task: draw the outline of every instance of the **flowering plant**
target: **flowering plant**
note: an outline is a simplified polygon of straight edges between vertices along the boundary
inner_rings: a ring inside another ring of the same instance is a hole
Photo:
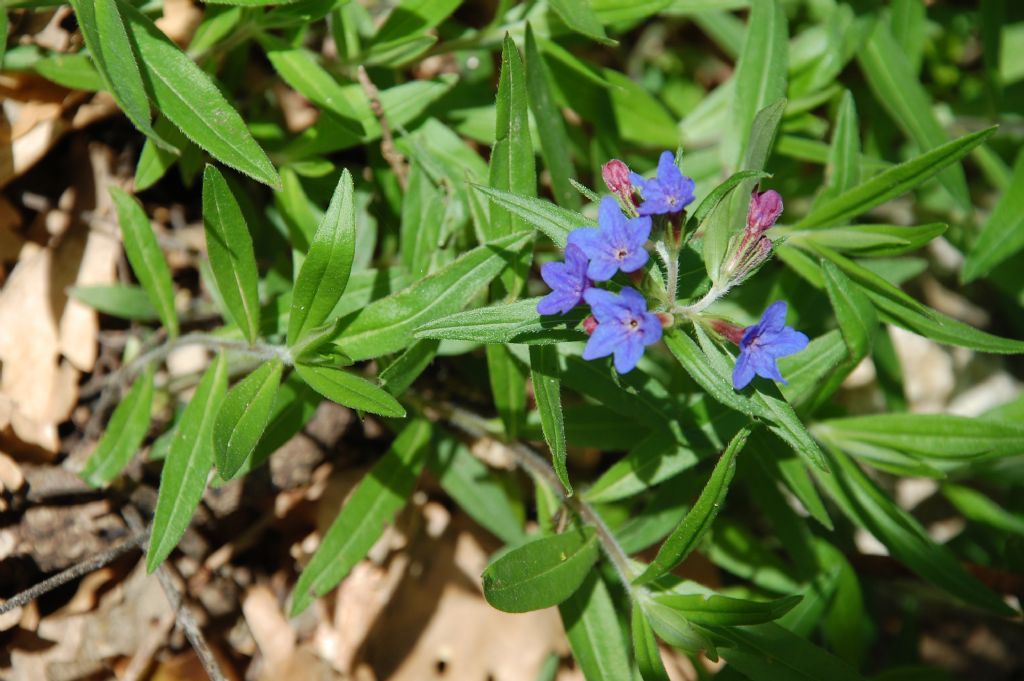
[[[176,562],[192,590],[227,583],[222,593],[183,599],[217,608],[208,618],[177,614],[203,662],[255,660],[238,678],[283,678],[315,657],[339,677],[454,678],[463,672],[446,658],[400,672],[383,622],[388,614],[408,631],[442,632],[490,663],[517,652],[516,673],[488,666],[477,677],[664,681],[690,665],[693,677],[782,681],[938,678],[895,661],[931,662],[915,634],[944,619],[1019,633],[1024,432],[1017,366],[995,356],[1022,354],[1020,306],[1024,275],[1008,264],[1024,246],[1019,113],[1019,69],[999,63],[1017,38],[1008,2],[988,1],[971,13],[913,0],[868,3],[839,0],[543,0],[473,3],[450,0],[217,0],[204,3],[70,0],[70,6],[13,0],[0,19],[5,94],[19,83],[43,100],[4,107],[31,122],[10,126],[11,162],[0,168],[7,203],[21,200],[25,229],[4,241],[20,254],[0,299],[2,310],[42,271],[46,281],[54,350],[38,363],[11,357],[12,329],[0,341],[5,448],[38,455],[38,439],[76,430],[72,445],[46,452],[126,520],[151,572]],[[63,134],[79,136],[61,149],[87,149],[98,180],[56,191],[45,170],[14,177]],[[81,400],[67,399],[65,421],[32,430],[6,389],[80,383]],[[482,634],[471,620],[433,628],[434,612],[474,612],[470,600],[513,614],[558,608],[567,646],[537,613]],[[107,333],[99,360],[57,336],[57,325]],[[40,641],[39,607],[22,616],[10,641]],[[948,390],[921,385],[922,358],[946,368]],[[112,648],[130,677],[157,654]],[[109,285],[93,286],[91,263],[109,256]],[[427,593],[430,609],[377,601]],[[204,651],[198,629],[205,629],[230,656]],[[17,516],[4,474],[0,510]],[[384,645],[373,674],[356,664]],[[183,346],[209,351],[179,362]],[[75,256],[84,264],[65,294]],[[434,569],[457,588],[439,588]]]

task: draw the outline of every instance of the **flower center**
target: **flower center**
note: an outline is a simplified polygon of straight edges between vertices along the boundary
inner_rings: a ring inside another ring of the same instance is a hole
[[[615,252],[615,256],[617,260],[622,261],[629,253],[628,249],[623,247],[619,247]]]
[[[667,201],[670,206],[675,206],[677,202],[677,197],[671,195],[667,197]]]
[[[632,330],[636,330],[639,326],[639,322],[636,318],[631,318],[628,323],[629,329]]]

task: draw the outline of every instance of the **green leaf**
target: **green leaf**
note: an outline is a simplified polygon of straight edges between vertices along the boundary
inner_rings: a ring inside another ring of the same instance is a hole
[[[438,436],[437,446],[428,454],[427,467],[437,478],[445,492],[468,514],[478,523],[506,543],[515,544],[521,543],[524,539],[523,520],[515,510],[507,488],[498,477],[463,444],[451,436]]]
[[[38,59],[32,66],[36,73],[50,81],[71,89],[97,92],[108,89],[107,83],[97,69],[91,57],[84,52],[68,54],[57,53],[50,56]],[[0,14],[6,17],[5,13]]]
[[[525,424],[526,408],[526,370],[506,345],[492,344],[484,348],[492,397],[498,414],[502,421],[506,438],[515,441]]]
[[[679,649],[695,654],[701,651],[706,651],[708,658],[715,662],[718,658],[717,652],[714,646],[708,638],[695,628],[691,624],[681,613],[648,596],[640,600],[640,604],[655,633],[668,644]]]
[[[112,94],[119,107],[136,128],[157,144],[171,151],[175,151],[175,146],[159,135],[152,127],[150,106],[134,51],[124,24],[117,0],[94,0],[94,2],[75,0],[72,4],[88,48],[93,59],[97,65],[107,90]]]
[[[250,343],[255,342],[258,336],[260,311],[258,293],[258,276],[252,241],[243,214],[235,197],[222,174],[214,165],[208,165],[204,173],[202,200],[207,250],[211,267],[217,286],[232,319]]]
[[[975,417],[965,417],[948,414],[879,414],[827,420],[814,424],[815,433],[819,431],[830,440],[840,445],[848,440],[877,445],[925,457],[941,459],[970,459],[983,456],[1012,456],[1024,451],[1024,426],[1011,422]]]
[[[526,78],[528,101],[534,120],[544,124],[537,126],[541,155],[549,172],[553,195],[558,204],[574,210],[580,207],[580,199],[571,182],[575,177],[571,148],[563,116],[556,104],[551,93],[550,77],[535,40],[532,28],[527,24],[525,44]],[[581,3],[585,0],[574,0]]]
[[[442,231],[446,205],[445,198],[442,192],[435,184],[421,163],[414,161],[411,165],[408,177],[408,185],[402,202],[400,232],[400,243],[402,264],[413,276],[418,278],[428,274],[435,255],[442,244]]]
[[[145,142],[136,167],[134,186],[136,192],[144,191],[158,182],[177,161],[183,178],[190,185],[195,170],[202,166],[202,151],[185,137],[165,116],[159,115],[154,124],[154,128],[161,136],[170,141],[179,149],[181,153],[174,153],[154,144],[149,138]]]
[[[616,607],[608,587],[598,570],[590,570],[586,575],[581,586],[558,607],[574,658],[587,681],[623,681],[633,678],[631,670],[628,638],[621,626]]]
[[[203,375],[177,426],[163,467],[146,560],[147,571],[151,574],[176,546],[184,533],[204,493],[208,475],[214,464],[213,429],[218,406],[222,402],[227,386],[228,365],[224,354],[219,354]]]
[[[892,556],[929,582],[967,603],[1001,615],[1014,616],[1016,612],[1004,603],[1002,599],[966,572],[955,555],[948,547],[935,543],[917,520],[893,502],[888,495],[866,476],[862,470],[843,453],[829,449],[829,457],[834,476],[818,476],[819,482],[842,510],[852,521],[872,534],[888,548]]]
[[[1003,192],[998,203],[986,221],[967,255],[961,275],[961,282],[968,283],[988,273],[997,265],[1019,252],[1024,246],[1024,150],[1018,154],[1009,184]]]
[[[554,205],[548,201],[531,197],[518,195],[485,186],[474,184],[473,188],[490,198],[491,202],[515,214],[531,227],[540,231],[550,238],[559,248],[564,248],[569,233],[579,227],[593,224],[593,222],[577,212]]]
[[[755,115],[771,103],[786,96],[787,50],[787,22],[784,10],[777,0],[753,0],[743,50],[737,63],[734,78],[735,88],[731,117],[731,135],[727,136],[722,147],[726,166],[738,169],[739,162],[745,156]]]
[[[263,43],[267,57],[276,71],[289,86],[318,107],[337,116],[334,120],[353,134],[360,135],[364,133],[359,108],[366,96],[353,88],[344,87],[320,65],[313,53],[304,48],[292,48],[281,42],[264,36]]]
[[[391,42],[415,34],[422,33],[438,25],[453,12],[461,4],[461,0],[404,0],[396,5],[374,37],[374,43]]]
[[[730,647],[720,643],[720,652],[727,662],[752,681],[820,681],[825,678],[831,681],[862,681],[862,677],[839,659],[807,640],[776,624],[767,624],[730,628],[711,628],[731,643]]]
[[[440,343],[436,340],[418,340],[408,347],[395,361],[390,364],[379,374],[379,384],[391,394],[396,396],[405,392],[433,360],[437,353]]]
[[[877,316],[869,298],[832,263],[823,260],[821,264],[827,292],[845,341],[851,353],[858,361],[869,353],[873,338],[878,325]]]
[[[670,571],[691,553],[709,529],[724,502],[730,484],[735,472],[735,458],[745,444],[750,433],[750,427],[745,427],[734,436],[717,463],[707,484],[693,507],[676,529],[662,545],[655,558],[642,574],[634,580],[634,584],[639,585],[647,584]]]
[[[327,366],[319,366],[297,363],[295,368],[300,377],[311,387],[325,397],[344,406],[384,416],[397,417],[404,417],[406,413],[404,408],[386,391],[367,380],[343,370]]]
[[[173,286],[169,269],[158,244],[150,223],[141,205],[136,199],[117,187],[111,187],[110,192],[117,214],[122,233],[126,253],[132,269],[156,310],[171,339],[178,335],[179,328],[178,320],[174,305],[174,297]]]
[[[399,292],[371,303],[359,311],[340,320],[329,336],[354,362],[375,357],[402,349],[411,343],[413,330],[432,320],[458,311],[475,298],[510,262],[516,252],[526,244],[529,235],[517,233],[478,247],[464,254],[445,268]]]
[[[539,299],[533,298],[459,312],[424,324],[415,330],[415,337],[471,341],[483,343],[512,343],[547,344],[584,339],[583,334],[577,328],[585,316],[584,308],[580,308],[562,316],[541,316],[536,310]]]
[[[263,149],[256,143],[239,114],[227,101],[213,80],[186,55],[140,11],[125,3],[121,8],[139,63],[148,94],[160,112],[174,123],[187,137],[223,163],[273,188],[280,188],[280,178]]]
[[[104,433],[79,475],[92,487],[104,487],[118,476],[141,446],[149,427],[154,391],[154,373],[151,367],[136,380],[129,391],[118,404],[113,413]]]
[[[992,527],[1002,532],[1011,533],[1024,536],[1024,517],[1017,513],[1011,513],[984,494],[976,490],[959,485],[945,484],[942,488],[942,492],[957,509],[969,520]]]
[[[402,430],[389,449],[358,484],[327,531],[318,549],[300,576],[294,590],[290,612],[293,617],[304,611],[316,598],[324,595],[336,586],[369,551],[382,534],[386,525],[405,504],[414,487],[430,448],[432,429],[431,424],[423,419],[414,419]]]
[[[843,94],[836,120],[825,173],[826,177],[825,186],[816,203],[834,198],[860,184],[860,145],[857,113],[852,94],[847,90]]]
[[[230,480],[255,449],[268,425],[283,370],[283,363],[276,358],[264,363],[229,391],[218,411],[213,433],[217,468],[221,479]]]
[[[571,530],[566,533],[538,538],[508,551],[487,566],[482,575],[484,596],[490,605],[505,612],[521,613],[557,605],[568,598],[579,588],[597,560],[599,553],[597,538],[592,532]]]
[[[158,314],[147,293],[142,288],[132,285],[115,284],[111,285],[75,286],[68,289],[68,295],[104,314],[137,321],[153,321],[158,319]]]
[[[705,266],[712,282],[720,282],[722,277],[722,269],[728,254],[730,239],[742,225],[737,219],[736,208],[740,200],[749,200],[749,192],[743,191],[744,182],[739,182],[727,191],[710,211],[702,224],[704,232],[702,250]]]
[[[995,132],[995,128],[988,128],[959,138],[878,174],[834,198],[822,203],[794,225],[795,229],[826,227],[851,219],[909,191],[933,176],[943,168],[963,157]]]
[[[637,666],[643,681],[671,681],[665,669],[654,633],[645,613],[639,603],[634,602],[631,617],[631,627],[633,648]]]
[[[900,255],[917,250],[933,239],[945,233],[949,226],[943,223],[930,223],[923,225],[914,226],[894,225],[855,225],[817,230],[808,230],[790,233],[793,243],[808,242],[853,255],[879,257]]]
[[[947,144],[948,138],[935,115],[927,92],[916,76],[907,60],[905,48],[895,41],[886,22],[878,20],[867,42],[857,54],[859,63],[877,100],[907,135],[922,149],[932,149]],[[962,209],[970,208],[970,197],[962,168],[957,165],[952,165],[939,173],[939,179]]]
[[[617,70],[605,68],[600,72],[608,84],[607,94],[611,101],[611,107],[617,129],[622,139],[649,148],[676,148],[679,143],[679,132],[676,118],[669,113],[661,101],[652,95],[643,85]]]
[[[551,452],[553,466],[568,495],[573,495],[573,489],[569,479],[566,463],[567,450],[560,390],[559,363],[557,350],[550,346],[530,346],[530,361],[533,390],[545,440]]]
[[[653,595],[654,600],[677,611],[690,621],[700,625],[714,625],[733,626],[759,624],[775,620],[787,613],[802,600],[803,596],[795,595],[769,601],[753,601],[711,594],[697,594],[687,595],[671,593]]]
[[[343,170],[327,210],[317,229],[295,282],[288,328],[288,343],[293,345],[312,329],[324,323],[345,291],[351,271],[355,248],[356,235],[352,177],[348,170]]]
[[[608,45],[615,45],[616,41],[609,39],[600,20],[591,7],[588,0],[550,0],[551,7],[568,28],[598,42]]]
[[[305,384],[296,373],[292,371],[281,383],[278,389],[269,420],[255,449],[235,473],[234,477],[239,478],[263,464],[276,451],[301,430],[312,417],[322,398]]]
[[[496,102],[495,142],[490,156],[489,184],[493,188],[523,196],[534,196],[536,192],[536,175],[535,160],[529,126],[525,68],[518,50],[510,36],[506,35],[502,46],[501,69]],[[523,218],[499,205],[492,203],[485,238],[490,240],[528,229],[529,225]],[[501,277],[505,292],[513,297],[517,296],[524,283],[532,248],[524,250]]]
[[[656,430],[638,442],[625,456],[610,467],[584,494],[584,498],[593,503],[608,503],[630,497],[661,483],[696,465],[707,452],[702,450],[699,455],[690,447],[676,441],[675,437],[666,430]]]

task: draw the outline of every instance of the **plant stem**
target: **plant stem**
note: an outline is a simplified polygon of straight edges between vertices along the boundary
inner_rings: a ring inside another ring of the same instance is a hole
[[[636,589],[631,582],[635,575],[629,557],[619,544],[605,522],[591,505],[576,496],[567,495],[554,470],[542,456],[526,445],[519,442],[508,442],[496,440],[513,458],[518,466],[541,480],[560,496],[564,503],[594,529],[603,550],[626,588],[632,594]],[[449,403],[430,402],[429,406],[441,411],[450,424],[472,437],[496,439],[496,435],[491,429],[486,419],[474,413]]]
[[[702,298],[695,303],[687,306],[677,306],[671,310],[675,313],[681,314],[691,318],[705,310],[722,297],[728,292],[730,287],[721,287],[714,285]]]
[[[678,252],[668,247],[662,239],[654,243],[655,250],[664,263],[666,268],[667,289],[668,303],[670,308],[676,306],[679,270]]]

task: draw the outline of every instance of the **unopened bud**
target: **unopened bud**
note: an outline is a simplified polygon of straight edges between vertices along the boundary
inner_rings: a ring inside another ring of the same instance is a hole
[[[633,189],[630,177],[629,169],[625,163],[617,159],[613,159],[602,166],[602,176],[606,185],[610,191],[621,196],[627,196],[631,194]]]
[[[598,325],[596,318],[592,315],[588,315],[583,321],[583,329],[587,335],[592,335],[596,329]]]
[[[712,329],[720,336],[728,340],[734,344],[739,345],[746,329],[720,319],[715,319],[711,321]]]
[[[665,329],[671,328],[674,324],[675,320],[674,316],[668,313],[664,312],[655,313],[658,318],[662,328]]]
[[[752,232],[759,234],[773,226],[783,211],[783,204],[780,194],[772,189],[762,193],[753,192],[748,210],[747,229]]]

